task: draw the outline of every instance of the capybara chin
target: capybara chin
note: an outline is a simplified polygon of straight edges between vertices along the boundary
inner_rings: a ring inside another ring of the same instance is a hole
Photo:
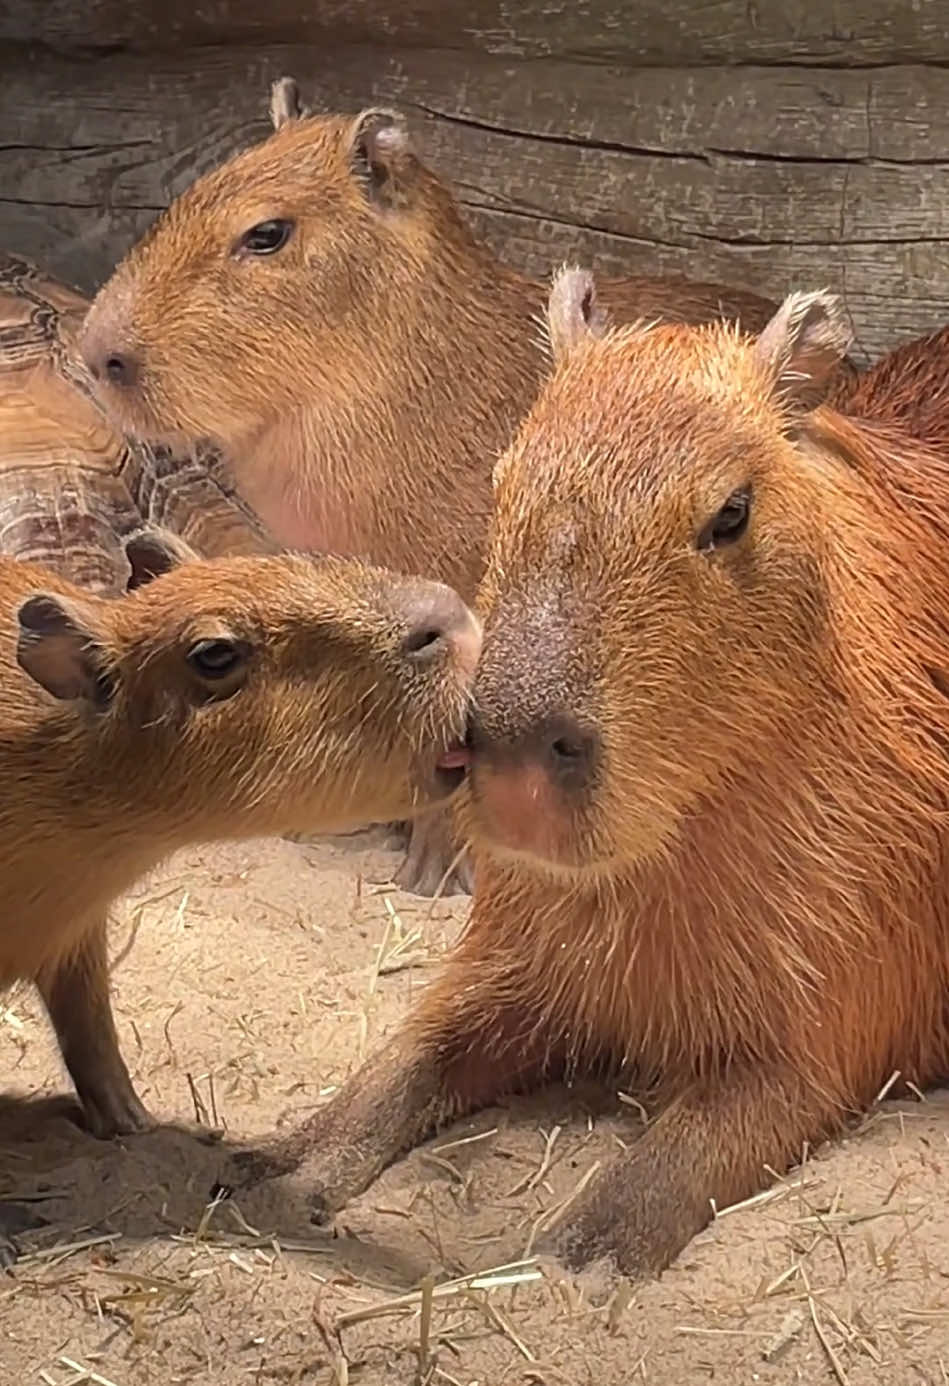
[[[28,563],[0,558],[0,880],[8,903],[0,930],[0,989],[19,978],[38,983],[91,1130],[102,1137],[149,1124],[119,1051],[109,1000],[105,920],[115,899],[172,852],[193,844],[302,830],[327,832],[415,814],[452,792],[463,772],[456,763],[480,641],[480,625],[455,592],[437,583],[393,575],[352,560],[293,555],[201,561],[176,537],[151,528],[126,539],[130,592],[110,601]]]
[[[450,189],[417,156],[404,118],[394,110],[310,114],[301,107],[294,82],[275,83],[271,111],[273,134],[202,177],[177,198],[102,287],[86,319],[81,348],[103,405],[118,430],[177,447],[206,437],[223,452],[239,493],[278,543],[300,549],[356,554],[399,572],[420,572],[448,583],[472,601],[481,572],[492,499],[491,470],[535,396],[548,362],[537,324],[549,288],[501,263],[471,232]],[[603,297],[620,319],[659,316],[687,322],[738,316],[751,330],[764,325],[775,306],[750,292],[686,279],[638,276],[603,284]],[[434,894],[454,853],[446,824],[435,817],[416,833],[399,882],[424,894]],[[442,882],[449,891],[471,882],[464,862]]]
[[[543,1248],[571,1268],[608,1256],[631,1276],[661,1271],[718,1208],[745,1198],[868,1105],[894,1071],[924,1087],[949,1070],[949,469],[942,457],[890,426],[849,421],[820,403],[848,340],[841,303],[826,292],[792,294],[756,339],[727,326],[601,329],[590,276],[568,271],[555,282],[549,312],[556,368],[497,470],[496,514],[479,604],[485,639],[473,696],[467,826],[479,856],[472,918],[462,941],[395,1037],[323,1110],[243,1175],[305,1163],[318,1216],[338,1208],[400,1153],[452,1118],[553,1078],[609,1068],[656,1110],[655,1120],[573,1202]]]

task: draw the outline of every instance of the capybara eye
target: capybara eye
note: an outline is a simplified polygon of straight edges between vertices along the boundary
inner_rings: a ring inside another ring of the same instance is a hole
[[[704,527],[697,537],[696,546],[701,551],[716,549],[737,541],[746,531],[750,514],[751,498],[751,486],[745,486],[733,492],[714,518]]]
[[[188,652],[187,659],[196,672],[204,679],[211,681],[224,678],[232,674],[243,662],[246,656],[246,650],[236,642],[218,639],[198,641]]]
[[[272,254],[278,251],[287,243],[294,229],[293,221],[281,219],[272,219],[257,224],[242,235],[237,248],[239,252],[260,256]]]

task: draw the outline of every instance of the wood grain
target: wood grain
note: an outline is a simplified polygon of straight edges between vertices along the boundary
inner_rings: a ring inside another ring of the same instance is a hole
[[[396,0],[268,0],[86,0],[80,7],[71,0],[0,0],[0,41],[36,42],[74,51],[130,47],[173,52],[188,44],[357,43],[380,46],[479,50],[515,57],[567,56],[587,61],[619,61],[628,66],[815,62],[853,66],[897,62],[940,62],[948,52],[944,0],[781,0],[635,0]]]
[[[402,46],[318,44],[245,48],[238,44],[173,53],[110,52],[83,58],[46,52],[0,59],[0,245],[29,255],[89,292],[161,209],[197,175],[264,133],[267,86],[273,77],[290,71],[316,106],[354,109],[381,99],[407,111],[422,157],[453,183],[475,226],[511,261],[539,276],[565,257],[591,262],[611,272],[682,272],[744,286],[778,298],[790,288],[828,285],[845,294],[857,335],[858,355],[873,357],[903,338],[928,330],[949,318],[949,69],[930,64],[859,67],[765,64],[778,20],[761,21],[753,66],[654,67],[539,56],[528,60],[450,28],[461,12],[449,4],[442,43],[465,41],[465,48],[407,46],[431,36],[422,26],[430,6],[391,7]],[[378,12],[366,4],[347,7],[338,28],[350,33]],[[697,24],[725,22],[730,5],[690,5]],[[110,13],[118,24],[126,8],[93,3],[90,43]],[[524,44],[543,5],[515,6]],[[550,6],[554,36],[586,8]],[[918,38],[931,7],[924,3],[903,18]],[[12,15],[37,16],[36,6],[0,12],[0,34]],[[597,34],[611,32],[610,5],[600,5]],[[342,6],[309,6],[323,24]],[[699,33],[691,59],[705,58]],[[470,12],[481,17],[492,7],[477,3]]]

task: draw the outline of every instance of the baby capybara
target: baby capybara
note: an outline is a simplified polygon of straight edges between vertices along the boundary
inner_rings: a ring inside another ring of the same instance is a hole
[[[449,754],[464,733],[468,692],[480,644],[480,626],[456,593],[436,582],[395,576],[352,560],[295,556],[199,561],[178,538],[148,529],[125,541],[133,591],[114,599],[102,598],[32,564],[0,558],[0,879],[7,902],[0,931],[0,989],[20,978],[37,982],[92,1133],[101,1136],[134,1131],[150,1124],[120,1054],[110,1005],[106,941],[107,913],[117,897],[171,853],[190,844],[299,830],[336,832],[385,817],[413,815],[456,789],[461,773]]]

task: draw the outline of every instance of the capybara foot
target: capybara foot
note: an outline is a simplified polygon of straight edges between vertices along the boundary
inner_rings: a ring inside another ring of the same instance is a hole
[[[228,1161],[211,1196],[234,1193],[271,1179],[293,1174],[296,1183],[304,1189],[313,1225],[324,1225],[353,1198],[364,1191],[381,1170],[384,1161],[371,1142],[355,1143],[347,1139],[337,1120],[337,1109],[334,1102],[315,1114],[300,1128],[268,1146],[236,1152]]]
[[[634,1265],[622,1246],[624,1229],[620,1226],[605,1224],[581,1210],[576,1216],[568,1215],[563,1223],[547,1232],[536,1242],[535,1252],[549,1275],[578,1274],[594,1263],[607,1259],[626,1275],[645,1274],[645,1270]]]
[[[413,825],[411,821],[396,821],[384,825],[383,848],[388,851],[399,851],[408,852],[411,844]]]
[[[473,872],[468,854],[460,854],[458,842],[454,836],[452,818],[447,814],[440,812],[413,822],[408,852],[404,863],[395,876],[395,884],[400,888],[426,898],[442,895],[447,896],[473,892]]]
[[[291,1172],[296,1168],[297,1161],[290,1157],[285,1157],[275,1151],[260,1148],[242,1150],[232,1153],[223,1166],[219,1178],[214,1184],[210,1192],[210,1198],[226,1197],[270,1179],[278,1178]]]
[[[47,1220],[34,1213],[29,1206],[12,1202],[0,1202],[0,1270],[9,1269],[18,1259],[20,1252],[16,1239],[21,1233],[39,1228],[47,1225]]]
[[[104,1139],[144,1132],[153,1129],[157,1123],[144,1106],[127,1080],[113,1085],[101,1085],[93,1092],[82,1093],[82,1124],[95,1138]]]
[[[305,1191],[305,1198],[311,1225],[323,1227],[330,1224],[336,1214],[364,1191],[378,1174],[378,1163],[374,1158],[369,1162],[362,1161],[357,1151],[351,1148],[325,1150],[301,1163],[295,1173],[295,1180]]]

